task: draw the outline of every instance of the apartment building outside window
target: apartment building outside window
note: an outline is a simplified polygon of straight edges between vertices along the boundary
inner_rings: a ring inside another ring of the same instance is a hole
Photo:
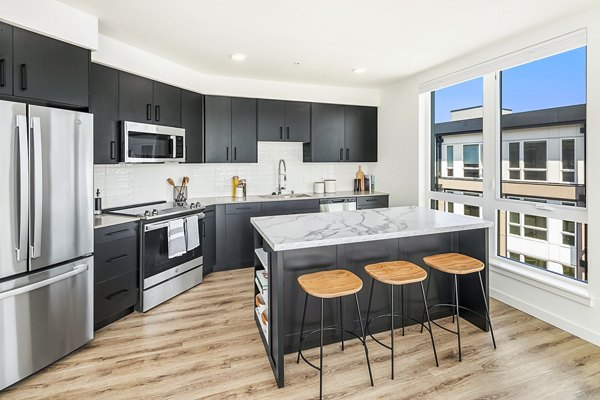
[[[427,193],[433,209],[490,219],[496,223],[494,254],[502,259],[587,282],[587,223],[585,167],[586,101],[586,46],[550,55],[432,91],[429,100],[431,115],[431,190]],[[495,124],[484,124],[484,94],[488,104],[495,104],[491,99],[500,98],[497,120],[498,132],[488,130]],[[486,148],[498,153],[499,164],[494,160],[485,161],[483,155]],[[494,196],[485,190],[486,183],[496,190]]]

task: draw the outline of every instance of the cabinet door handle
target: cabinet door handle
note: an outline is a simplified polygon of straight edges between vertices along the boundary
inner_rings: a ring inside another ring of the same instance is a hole
[[[202,236],[203,238],[206,237],[206,222],[204,221],[202,221]]]
[[[111,141],[110,144],[110,159],[112,160],[116,160],[116,141]]]
[[[234,160],[237,160],[237,147],[234,147]]]
[[[349,160],[349,148],[347,148],[346,151],[346,160]]]
[[[146,107],[146,114],[147,114],[146,116],[147,120],[151,120],[152,119],[151,116],[152,109],[151,108],[152,105],[151,104],[147,104]]]
[[[5,61],[7,61],[3,58],[1,59],[0,60],[0,87],[4,87],[6,85],[5,66]]]
[[[161,106],[157,105],[155,107],[155,119],[157,122],[160,121],[160,107]]]
[[[125,254],[118,256],[107,260],[108,263],[111,263],[127,257],[128,257],[128,254]]]
[[[26,64],[21,64],[21,90],[23,91],[27,90],[27,68]]]
[[[290,139],[290,127],[288,127],[290,126],[286,127],[287,133],[287,139]]]
[[[343,160],[343,148],[340,148],[340,160],[344,161]]]
[[[106,236],[110,236],[121,233],[127,232],[130,230],[128,229],[120,229],[122,230],[118,230],[113,232],[106,233]]]
[[[116,297],[127,293],[130,291],[127,289],[122,289],[106,297],[107,300],[111,300]]]
[[[229,148],[227,145],[226,150],[226,160],[229,160]]]
[[[280,126],[279,128],[280,132],[280,139],[283,139],[283,127]]]

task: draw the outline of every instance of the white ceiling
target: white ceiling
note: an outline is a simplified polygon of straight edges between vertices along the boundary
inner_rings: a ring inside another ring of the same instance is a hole
[[[393,81],[437,65],[529,28],[582,10],[598,4],[596,0],[313,0],[62,0],[63,2],[99,18],[100,33],[208,74],[356,87],[380,87]],[[242,62],[233,62],[228,55],[238,52],[246,54],[248,58]],[[367,67],[367,72],[359,75],[352,72],[355,67]]]

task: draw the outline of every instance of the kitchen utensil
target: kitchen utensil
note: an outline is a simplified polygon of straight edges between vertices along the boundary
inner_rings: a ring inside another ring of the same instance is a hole
[[[325,190],[325,183],[322,181],[318,181],[320,182],[314,182],[313,187],[313,189],[314,193],[319,194],[323,194]]]
[[[362,190],[362,184],[360,179],[354,179],[354,184],[353,189],[354,187],[354,192],[361,192]]]
[[[334,179],[326,179],[324,182],[325,189],[325,193],[335,193],[336,191],[336,180]]]

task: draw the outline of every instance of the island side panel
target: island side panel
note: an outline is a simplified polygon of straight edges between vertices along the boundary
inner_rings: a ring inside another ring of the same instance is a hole
[[[485,298],[489,305],[489,269],[488,228],[482,229],[455,232],[455,251],[470,256],[479,260],[485,264],[485,268],[481,272],[485,293]],[[459,297],[460,305],[467,307],[482,315],[485,315],[485,307],[482,294],[481,287],[477,274],[469,274],[464,276],[459,276]],[[461,316],[479,328],[486,331],[488,330],[488,325],[487,321],[476,314],[466,311],[461,310]]]

